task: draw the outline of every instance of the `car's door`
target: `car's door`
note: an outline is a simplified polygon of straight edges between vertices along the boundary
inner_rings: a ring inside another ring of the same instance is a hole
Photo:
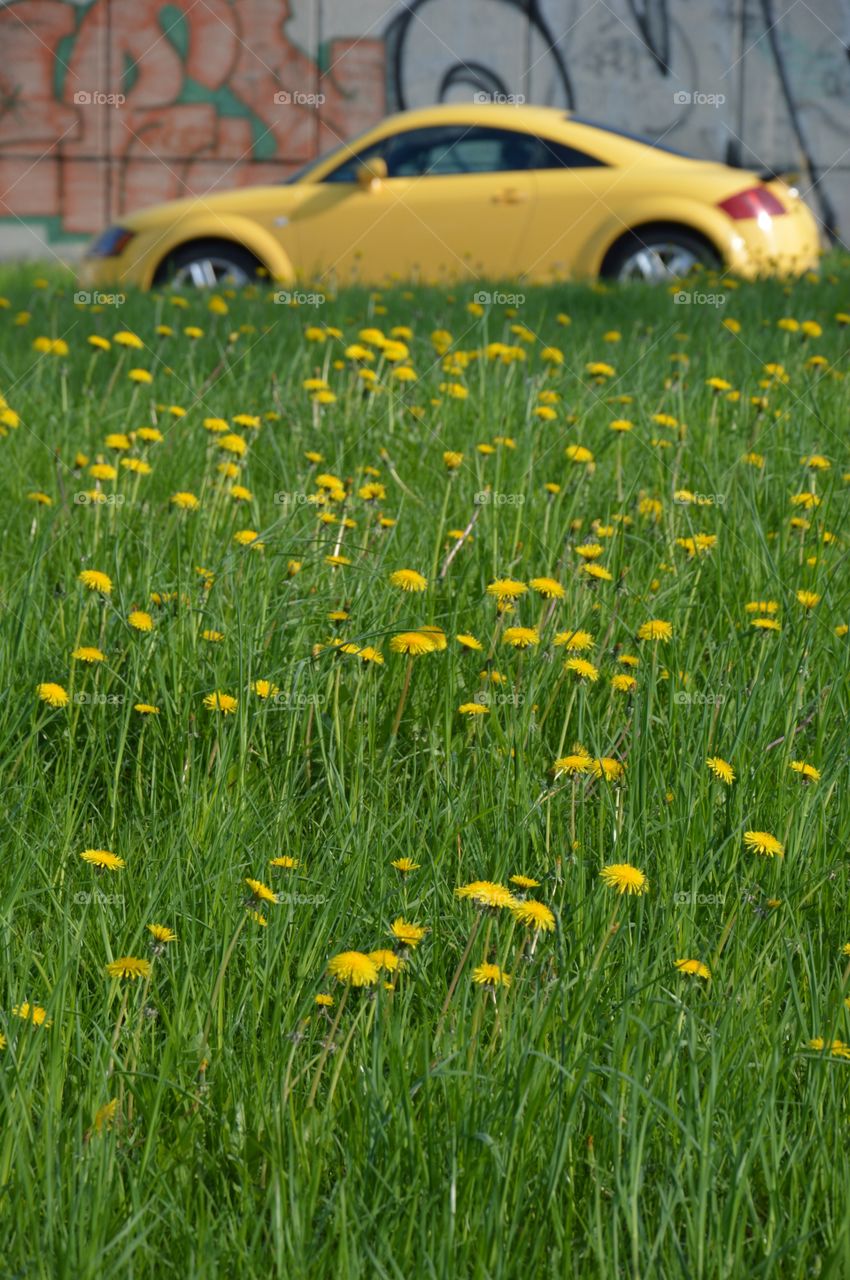
[[[617,171],[593,155],[564,143],[540,138],[541,152],[538,170],[535,175],[535,196],[533,212],[522,253],[522,270],[527,279],[540,281],[579,278],[592,272],[591,265],[582,261],[582,248],[592,240],[597,227],[611,218],[612,188]]]
[[[291,219],[296,235],[298,264],[303,275],[345,280],[357,277],[374,284],[398,277],[423,279],[506,278],[517,272],[519,249],[532,216],[537,139],[520,131],[471,125],[442,125],[397,133],[358,155],[351,155],[321,183],[311,187]],[[387,176],[365,189],[356,182],[357,169],[378,159],[385,163]]]

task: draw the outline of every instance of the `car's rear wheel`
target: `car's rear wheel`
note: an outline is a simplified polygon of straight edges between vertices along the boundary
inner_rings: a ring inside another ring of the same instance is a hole
[[[219,241],[198,241],[176,250],[166,258],[157,271],[155,283],[160,284],[167,283],[176,288],[207,288],[225,285],[244,286],[257,277],[260,264],[250,252],[237,245]]]
[[[715,267],[720,265],[718,257],[706,242],[684,230],[673,228],[653,230],[630,234],[613,246],[603,265],[603,275],[623,281],[640,280],[650,283],[660,283],[682,278],[698,267]]]

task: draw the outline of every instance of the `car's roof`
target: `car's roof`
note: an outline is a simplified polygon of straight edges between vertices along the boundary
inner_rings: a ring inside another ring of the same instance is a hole
[[[513,127],[531,131],[538,128],[550,128],[558,124],[563,125],[569,118],[570,112],[563,108],[520,104],[508,102],[474,102],[470,103],[446,103],[408,110],[388,117],[382,122],[382,126],[392,127],[403,124],[407,128],[414,126],[423,127],[429,124],[441,124],[456,122],[461,124],[486,123],[492,126]]]

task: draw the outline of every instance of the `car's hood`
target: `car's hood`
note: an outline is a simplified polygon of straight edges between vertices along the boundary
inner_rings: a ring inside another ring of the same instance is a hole
[[[120,218],[120,224],[130,230],[143,231],[165,224],[176,225],[189,218],[194,218],[201,214],[226,217],[243,215],[256,216],[258,212],[268,208],[279,214],[289,214],[303,199],[309,188],[296,185],[274,185],[245,187],[218,193],[184,198],[155,205]]]

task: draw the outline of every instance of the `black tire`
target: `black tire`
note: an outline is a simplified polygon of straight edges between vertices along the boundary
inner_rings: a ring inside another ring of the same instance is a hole
[[[176,283],[191,287],[214,287],[223,283],[245,284],[257,278],[261,264],[252,253],[235,243],[210,239],[192,242],[172,252],[158,267],[154,281],[156,285]]]
[[[696,267],[715,268],[721,266],[720,258],[711,246],[697,234],[676,226],[651,228],[628,234],[614,244],[607,254],[601,270],[602,276],[617,280],[642,279],[652,282],[681,278]],[[669,260],[672,264],[681,263],[684,269],[668,270],[666,274],[651,275],[638,269],[635,262],[648,257],[647,250],[655,263]]]

